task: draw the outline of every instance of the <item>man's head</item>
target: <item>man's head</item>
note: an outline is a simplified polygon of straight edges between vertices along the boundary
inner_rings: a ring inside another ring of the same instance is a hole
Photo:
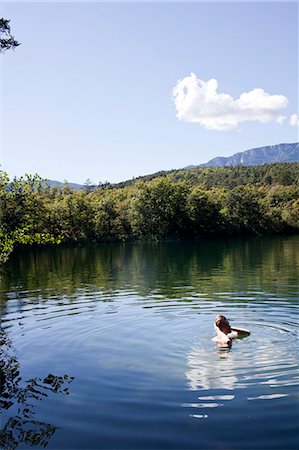
[[[218,315],[215,320],[215,325],[225,334],[227,334],[231,332],[231,328],[229,324],[229,322],[226,318],[226,317],[222,315]]]

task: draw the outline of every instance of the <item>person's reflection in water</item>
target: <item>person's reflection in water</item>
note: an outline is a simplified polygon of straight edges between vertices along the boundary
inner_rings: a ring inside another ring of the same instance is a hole
[[[235,388],[238,381],[238,379],[236,375],[234,359],[229,347],[219,347],[217,350],[218,358],[211,357],[211,353],[207,349],[193,348],[188,355],[187,360],[188,369],[186,372],[186,377],[188,384],[189,390],[201,390],[220,389],[231,390]],[[219,364],[219,360],[221,360],[221,364]]]
[[[52,392],[53,393],[68,395],[69,391],[67,385],[73,381],[73,377],[65,375],[63,377],[50,374],[44,379],[36,378],[23,382],[20,373],[20,365],[16,357],[12,354],[12,345],[4,330],[0,328],[0,414],[11,410],[12,414],[4,425],[1,419],[0,442],[0,448],[11,450],[17,448],[20,443],[32,446],[36,445],[42,447],[46,447],[51,437],[58,428],[48,423],[42,422],[35,419],[37,401],[46,400]]]

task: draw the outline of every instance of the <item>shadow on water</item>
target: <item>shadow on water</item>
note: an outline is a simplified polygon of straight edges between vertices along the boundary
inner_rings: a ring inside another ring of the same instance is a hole
[[[50,439],[58,428],[48,423],[38,420],[38,402],[45,401],[53,394],[68,395],[69,391],[68,385],[73,381],[73,377],[69,377],[68,375],[60,376],[49,374],[43,379],[36,377],[29,380],[23,381],[21,374],[21,368],[17,358],[13,353],[13,347],[10,340],[4,330],[0,327],[0,378],[1,382],[0,389],[0,413],[11,411],[10,416],[4,425],[1,420],[0,441],[0,448],[11,450],[17,448],[19,444],[25,444],[29,446],[35,446],[46,447]]]

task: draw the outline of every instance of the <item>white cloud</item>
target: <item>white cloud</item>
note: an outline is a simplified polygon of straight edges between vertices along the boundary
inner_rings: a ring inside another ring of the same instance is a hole
[[[287,118],[280,113],[288,105],[288,99],[282,95],[270,95],[262,89],[256,88],[248,92],[242,93],[238,99],[234,99],[231,95],[217,92],[218,84],[217,79],[211,79],[207,82],[200,80],[193,72],[190,75],[178,81],[172,92],[178,119],[186,122],[197,123],[207,129],[211,130],[226,131],[236,129],[239,123],[246,121],[258,121],[262,123],[273,121],[280,124]]]
[[[299,126],[299,122],[298,115],[296,114],[292,114],[289,120],[290,125],[295,126]]]

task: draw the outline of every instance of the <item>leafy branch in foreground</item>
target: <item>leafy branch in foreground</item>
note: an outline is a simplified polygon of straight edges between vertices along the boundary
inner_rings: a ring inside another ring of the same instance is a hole
[[[6,19],[2,18],[0,18],[0,52],[4,52],[10,49],[14,49],[21,44],[12,36],[10,27],[9,23],[10,21]]]
[[[0,265],[4,263],[8,260],[9,256],[12,253],[14,246],[13,238],[12,240],[9,236],[2,234],[4,233],[0,233]]]

